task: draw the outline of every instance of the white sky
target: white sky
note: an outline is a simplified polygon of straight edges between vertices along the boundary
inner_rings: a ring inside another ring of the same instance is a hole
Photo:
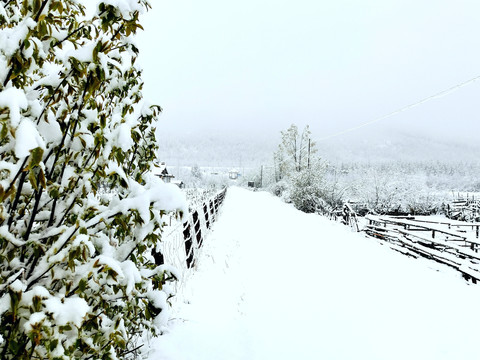
[[[480,75],[480,1],[476,0],[250,0],[237,1],[217,0],[152,0],[153,9],[142,20],[146,31],[139,38],[146,96],[163,107],[162,126],[164,131],[219,132],[270,134],[278,138],[278,132],[293,123],[302,126],[309,123],[315,137],[323,137],[371,120]],[[453,93],[368,127],[373,131],[408,127],[413,133],[434,127],[436,133],[444,135],[458,133],[479,139],[480,121],[480,80]]]

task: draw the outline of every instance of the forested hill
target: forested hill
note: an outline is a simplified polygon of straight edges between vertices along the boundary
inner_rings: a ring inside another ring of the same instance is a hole
[[[317,142],[318,154],[324,159],[333,164],[356,162],[363,163],[370,163],[396,161],[411,162],[429,162],[433,161],[445,163],[460,162],[467,163],[478,162],[480,151],[480,145],[470,141],[448,141],[440,138],[434,139],[416,134],[395,134],[372,132],[362,132],[361,134],[355,133],[346,134],[340,137],[330,139]],[[176,134],[162,134],[160,144],[160,158],[173,166],[191,166],[195,164],[202,166],[237,167],[254,167],[262,165],[269,165],[273,163],[273,154],[280,141],[280,133],[273,132],[260,134],[253,133],[249,135],[229,134],[192,134],[188,135]],[[320,138],[319,134],[312,133],[312,137],[316,139]]]
[[[190,134],[184,135],[180,134],[170,135],[162,134],[161,137],[159,153],[161,159],[172,166],[190,166],[195,165],[213,167],[250,167],[269,163],[273,161],[273,153],[276,147],[278,140],[279,134],[271,134],[271,137],[254,135],[248,136],[242,136],[234,134]]]
[[[324,154],[325,158],[333,163],[350,162],[387,162],[391,161],[414,162],[429,162],[433,161],[442,163],[463,162],[469,163],[478,161],[480,152],[480,145],[471,140],[451,139],[444,139],[440,137],[429,137],[423,134],[407,133],[368,132],[358,136],[354,133],[346,134],[340,137],[319,141],[317,145],[320,154]]]

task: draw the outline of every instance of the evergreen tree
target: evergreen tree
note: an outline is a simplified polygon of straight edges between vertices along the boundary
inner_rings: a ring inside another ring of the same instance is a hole
[[[174,276],[165,266],[156,267],[150,253],[160,240],[164,211],[182,208],[184,201],[173,194],[175,187],[170,188],[151,174],[150,167],[156,151],[155,122],[161,107],[148,105],[142,98],[141,72],[135,65],[138,50],[131,39],[140,27],[139,16],[150,6],[146,0],[102,1],[91,18],[86,17],[84,6],[76,0],[11,0],[0,2],[0,332],[1,359],[110,359],[125,358],[135,352],[137,338],[147,331],[157,333],[165,319],[170,293],[165,283]],[[107,193],[99,191],[103,186],[111,190]]]

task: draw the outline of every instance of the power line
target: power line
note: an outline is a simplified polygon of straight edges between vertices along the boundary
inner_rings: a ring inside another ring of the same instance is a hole
[[[337,137],[342,135],[359,129],[372,124],[388,118],[410,109],[414,108],[433,99],[439,98],[449,94],[455,91],[480,79],[480,75],[476,77],[462,83],[447,89],[414,103],[401,108],[390,113],[347,129],[319,139],[317,141],[321,141]]]

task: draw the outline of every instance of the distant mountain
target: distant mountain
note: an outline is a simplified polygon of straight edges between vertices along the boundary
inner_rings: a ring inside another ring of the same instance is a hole
[[[334,164],[344,162],[390,162],[394,161],[415,162],[435,161],[444,162],[480,162],[480,144],[473,141],[448,140],[419,133],[413,133],[383,130],[370,131],[366,129],[327,140],[317,141],[318,154],[324,159]],[[161,160],[172,166],[193,166],[191,165],[222,167],[253,167],[272,164],[273,154],[280,140],[280,134],[259,134],[254,132],[250,135],[236,134],[202,134],[172,135],[164,134],[159,137],[159,155]]]
[[[164,161],[173,166],[189,166],[196,165],[204,167],[233,167],[238,168],[259,166],[263,164],[269,164],[272,160],[277,141],[278,141],[275,135],[271,139],[253,134],[252,136],[244,136],[233,134],[199,134],[175,135],[164,135],[160,137],[159,146],[159,157]]]
[[[449,162],[480,162],[480,144],[469,140],[449,140],[425,135],[420,133],[416,134],[401,132],[376,131],[378,132],[363,132],[362,137],[356,133],[346,134],[341,137],[318,142],[317,146],[321,155],[330,162],[387,162],[396,161],[419,162],[430,161]]]

